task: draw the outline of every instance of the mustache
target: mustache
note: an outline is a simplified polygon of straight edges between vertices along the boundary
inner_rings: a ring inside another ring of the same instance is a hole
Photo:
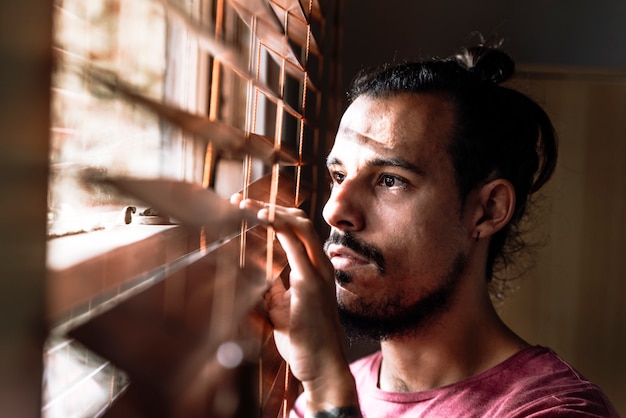
[[[374,263],[377,267],[380,273],[384,275],[385,267],[384,258],[381,251],[376,247],[361,240],[353,235],[352,233],[348,232],[341,233],[335,230],[333,230],[324,244],[324,251],[328,254],[328,249],[331,244],[340,245],[351,250],[361,256]]]

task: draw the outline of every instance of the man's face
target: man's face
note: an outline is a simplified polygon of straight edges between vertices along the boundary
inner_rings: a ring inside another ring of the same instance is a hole
[[[334,145],[328,157],[328,168],[332,181],[331,195],[323,211],[324,217],[331,227],[331,235],[326,245],[326,251],[337,272],[337,298],[341,310],[349,313],[357,327],[374,328],[357,332],[384,339],[405,334],[411,329],[419,329],[423,322],[444,310],[452,302],[458,278],[464,269],[466,257],[471,241],[471,226],[463,215],[452,163],[446,149],[453,121],[453,105],[442,99],[431,95],[401,94],[386,98],[360,97],[353,102],[343,116]]]

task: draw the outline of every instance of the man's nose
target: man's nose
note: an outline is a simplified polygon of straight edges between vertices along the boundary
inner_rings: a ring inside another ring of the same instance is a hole
[[[323,217],[330,226],[343,231],[357,231],[363,229],[364,225],[364,214],[362,210],[364,197],[363,191],[359,191],[358,183],[351,180],[345,180],[340,184],[334,185],[329,198],[324,207],[323,212]]]

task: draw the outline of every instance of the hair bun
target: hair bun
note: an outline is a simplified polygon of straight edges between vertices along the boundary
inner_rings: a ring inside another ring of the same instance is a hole
[[[515,72],[515,63],[508,55],[496,47],[491,47],[483,45],[477,45],[477,46],[465,48],[462,52],[455,57],[458,63],[465,68],[472,74],[485,82],[490,82],[496,84],[500,83],[508,79]]]

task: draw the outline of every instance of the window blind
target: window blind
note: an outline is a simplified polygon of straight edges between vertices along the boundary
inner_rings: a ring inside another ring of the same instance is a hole
[[[165,16],[170,34],[179,31],[195,41],[200,52],[196,61],[207,68],[206,80],[194,83],[207,86],[205,106],[188,106],[163,95],[153,94],[131,72],[84,61],[75,66],[95,97],[115,98],[139,113],[150,115],[146,125],[169,131],[179,131],[202,160],[202,175],[173,178],[170,174],[122,172],[100,168],[80,177],[93,189],[121,200],[125,197],[160,212],[172,225],[155,226],[159,232],[66,268],[50,271],[52,285],[57,290],[49,311],[57,333],[85,347],[104,364],[114,364],[124,378],[110,381],[121,388],[106,405],[102,416],[273,416],[285,416],[300,388],[276,351],[263,309],[263,294],[270,280],[281,279],[287,272],[286,258],[273,234],[225,202],[228,194],[238,190],[249,197],[315,212],[320,198],[318,185],[324,184],[324,171],[317,169],[324,158],[328,133],[334,130],[337,102],[335,46],[339,5],[331,2],[322,6],[318,1],[217,0],[211,7],[195,12],[174,0],[153,0]],[[84,285],[95,271],[97,285]],[[177,51],[169,49],[167,60],[177,59]],[[167,152],[162,164],[168,165]],[[61,61],[76,61],[62,56]]]

